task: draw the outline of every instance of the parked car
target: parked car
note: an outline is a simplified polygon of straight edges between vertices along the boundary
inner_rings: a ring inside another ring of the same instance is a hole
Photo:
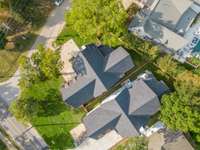
[[[55,0],[54,3],[56,6],[60,6],[63,2],[65,0]]]

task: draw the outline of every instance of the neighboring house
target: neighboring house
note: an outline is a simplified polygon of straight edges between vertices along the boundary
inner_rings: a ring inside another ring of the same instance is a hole
[[[117,132],[121,136],[124,138],[127,137],[131,137],[140,135],[139,128],[146,126],[151,116],[158,112],[160,109],[160,104],[159,99],[163,94],[169,90],[167,86],[162,81],[158,81],[153,75],[153,74],[148,71],[137,78],[134,82],[129,82],[102,102],[100,105],[87,114],[83,120],[83,123],[86,129],[87,138],[88,137],[95,139],[99,139],[108,133],[113,130]]]
[[[114,50],[106,46],[98,46],[91,44],[82,49],[72,60],[72,66],[76,73],[75,81],[74,81],[61,89],[63,100],[68,104],[74,107],[78,107],[89,102],[89,100],[101,95],[104,91],[105,92],[124,76],[125,73],[135,66],[134,65],[131,57],[126,50],[120,47]]]
[[[194,27],[192,25],[200,12],[200,2],[197,0],[148,0],[147,2],[141,11],[137,13],[133,20],[129,26],[129,30],[142,38],[154,41],[155,43],[163,45],[170,50],[173,50],[173,52],[184,51],[178,54],[183,59],[189,57],[192,52],[191,42],[195,36],[193,30],[197,30],[197,26],[200,30],[200,24]],[[198,34],[198,39],[200,39],[200,34]],[[200,48],[199,51],[200,54]]]
[[[183,133],[179,132],[174,132],[168,129],[163,129],[159,131],[150,136],[148,146],[148,150],[194,150],[194,149],[186,138]]]

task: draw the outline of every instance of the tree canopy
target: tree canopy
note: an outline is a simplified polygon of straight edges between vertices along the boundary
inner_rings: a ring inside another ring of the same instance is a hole
[[[61,100],[61,96],[59,91],[60,85],[61,83],[59,79],[53,79],[51,80],[43,81],[36,84],[34,84],[30,87],[23,90],[19,98],[12,103],[10,107],[10,111],[14,114],[16,118],[21,120],[24,121],[28,121],[35,116],[41,115],[39,116],[48,115],[52,115],[56,114],[60,111],[63,111],[61,110],[55,110],[55,105],[56,105],[62,102]]]
[[[55,104],[61,103],[61,98],[59,89],[60,87],[61,81],[59,77],[62,66],[62,62],[60,60],[60,55],[59,50],[55,51],[49,49],[45,49],[44,46],[40,45],[35,53],[33,53],[31,57],[23,56],[20,60],[20,74],[21,76],[19,84],[21,89],[21,93],[19,98],[15,101],[14,101],[10,107],[10,111],[19,119],[26,121],[33,117],[37,115],[48,115],[48,113],[52,114],[56,113],[61,110],[55,110],[54,108]]]
[[[173,59],[170,55],[165,55],[167,56],[162,57],[157,60],[157,64],[160,69],[163,73],[166,73],[173,76],[176,75],[178,70],[177,65],[178,65]]]
[[[30,86],[38,81],[43,81],[55,78],[58,78],[60,74],[60,70],[62,69],[62,63],[60,59],[60,54],[59,50],[55,51],[54,51],[50,49],[45,49],[44,46],[40,45],[39,44],[37,51],[34,53],[33,53],[31,57],[23,56],[20,59],[20,72],[21,78],[19,84],[22,89]]]
[[[127,33],[127,28],[125,24],[126,23],[127,15],[126,11],[123,8],[117,0],[74,0],[72,4],[71,10],[69,12],[66,16],[67,24],[72,26],[74,31],[86,42],[102,43],[108,45],[112,46],[116,46],[120,44],[122,41],[121,37],[125,34]]]
[[[175,92],[172,93],[167,95],[164,95],[162,99],[161,116],[161,120],[169,127],[176,130],[180,130],[184,132],[193,132],[197,134],[197,136],[200,136],[200,89],[199,91],[200,85],[200,77],[188,71],[182,73],[177,76],[175,84],[174,83],[175,88]]]

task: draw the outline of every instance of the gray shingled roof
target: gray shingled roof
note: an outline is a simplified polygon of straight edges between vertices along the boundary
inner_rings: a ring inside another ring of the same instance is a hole
[[[148,81],[148,85],[145,81],[145,79],[138,79],[132,82],[132,87],[128,88],[122,88],[121,92],[117,94],[117,95],[114,99],[108,100],[103,101],[103,103],[95,109],[88,113],[86,117],[82,120],[87,130],[87,135],[94,138],[97,137],[100,132],[102,134],[109,130],[115,129],[121,136],[126,137],[136,136],[139,135],[139,129],[141,126],[145,126],[148,121],[150,116],[154,114],[160,109],[160,105],[158,97],[154,91],[156,89],[152,89]],[[156,79],[149,76],[147,80],[152,80],[152,82],[156,82],[155,85],[160,86],[157,88],[163,89],[163,91],[159,90],[162,94],[167,91],[166,85],[161,82],[156,80]]]
[[[111,50],[113,49],[103,46],[98,47],[94,45],[87,45],[85,49],[77,56],[81,58],[82,58],[85,74],[81,76],[79,76],[77,80],[69,86],[61,89],[62,95],[63,98],[66,103],[73,106],[74,107],[78,107],[81,105],[86,103],[93,98],[94,98],[100,95],[115,84],[124,74],[126,72],[132,68],[134,67],[134,65],[132,61],[132,59],[126,51],[122,48],[121,47],[115,50]]]
[[[151,38],[155,41],[161,43],[167,47],[176,51],[177,50],[184,47],[189,41],[183,36],[187,30],[188,30],[192,23],[192,22],[196,17],[198,13],[199,12],[196,11],[200,9],[200,5],[199,5],[192,0],[154,0],[156,5],[152,4],[152,9],[151,10],[146,8],[142,9],[134,18],[130,25],[129,26],[129,30],[132,31],[139,28],[144,34],[145,35]]]
[[[163,25],[168,28],[175,31],[176,25],[184,13],[190,6],[193,2],[190,0],[160,0],[156,7],[155,7],[154,11],[152,11],[151,15],[151,19],[162,25]]]

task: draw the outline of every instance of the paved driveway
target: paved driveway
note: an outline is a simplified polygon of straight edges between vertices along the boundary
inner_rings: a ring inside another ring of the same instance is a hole
[[[52,40],[53,42],[62,30],[65,24],[64,15],[65,10],[69,8],[70,5],[69,0],[65,0],[63,4],[59,7],[56,8],[51,14],[47,20],[46,24],[44,26],[41,30],[40,34],[36,40],[34,44],[30,50],[29,55],[31,55],[34,51],[36,48],[38,44],[45,44],[46,46],[51,48],[52,46]],[[11,77],[8,81],[1,83],[0,84],[0,98],[4,100],[8,105],[18,96],[19,92],[19,87],[17,86],[19,78],[19,71],[17,71],[12,78]]]
[[[88,138],[81,144],[76,148],[74,149],[77,150],[107,150],[111,148],[113,146],[119,142],[123,139],[116,131],[113,130],[109,132],[101,138],[97,140],[90,138]]]

